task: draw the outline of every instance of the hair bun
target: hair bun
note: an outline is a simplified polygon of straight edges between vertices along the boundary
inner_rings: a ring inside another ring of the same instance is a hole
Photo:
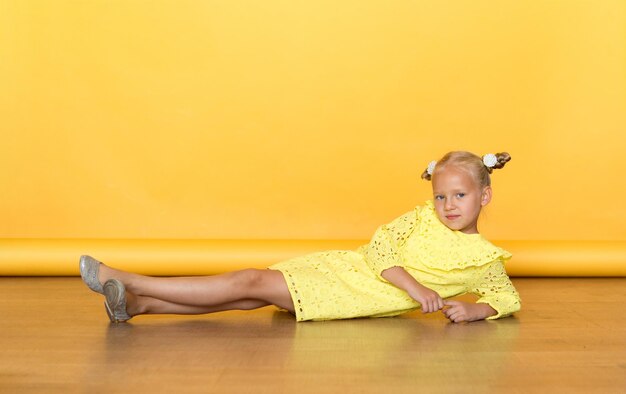
[[[500,169],[504,167],[507,162],[511,160],[511,157],[509,153],[505,152],[500,152],[502,153],[496,153],[495,155],[497,159],[497,163],[492,167],[495,169]]]

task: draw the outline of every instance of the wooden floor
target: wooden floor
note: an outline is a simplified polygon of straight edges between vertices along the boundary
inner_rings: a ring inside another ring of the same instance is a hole
[[[42,392],[134,392],[283,393],[370,393],[460,392],[479,393],[579,392],[626,393],[626,278],[600,279],[513,279],[523,299],[523,310],[514,317],[491,322],[452,325],[440,314],[425,316],[417,312],[394,318],[298,323],[288,314],[270,307],[250,312],[230,312],[200,316],[141,316],[126,324],[109,325],[100,296],[89,291],[78,278],[0,278],[0,393]]]

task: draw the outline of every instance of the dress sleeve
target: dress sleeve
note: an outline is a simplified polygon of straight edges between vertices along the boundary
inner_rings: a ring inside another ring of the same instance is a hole
[[[488,304],[497,311],[496,315],[488,317],[487,320],[492,320],[508,316],[515,312],[519,311],[521,307],[521,300],[517,291],[506,273],[502,259],[499,259],[494,262],[483,266],[479,274],[475,277],[472,286],[471,292],[480,297],[476,302]]]
[[[400,250],[402,249],[407,239],[415,228],[417,219],[418,208],[417,208],[395,219],[391,222],[378,227],[372,238],[368,244],[361,247],[362,252],[368,265],[380,279],[385,280],[380,275],[382,271],[395,266],[403,266]]]

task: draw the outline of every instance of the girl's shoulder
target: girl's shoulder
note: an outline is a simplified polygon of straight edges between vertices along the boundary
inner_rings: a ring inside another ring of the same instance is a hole
[[[488,264],[497,260],[506,261],[512,256],[508,251],[496,246],[479,234],[467,234],[449,229],[437,218],[432,202],[428,200],[425,205],[417,210],[417,224],[412,235],[406,244],[406,252],[410,259],[431,268],[443,270],[462,269],[473,266],[480,266]]]

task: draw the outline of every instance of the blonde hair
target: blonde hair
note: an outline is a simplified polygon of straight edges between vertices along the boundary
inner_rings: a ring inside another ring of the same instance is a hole
[[[440,160],[436,162],[435,172],[444,168],[445,166],[450,165],[455,166],[468,171],[482,187],[490,186],[491,182],[490,175],[494,169],[502,169],[506,163],[511,160],[511,156],[507,152],[503,152],[495,154],[497,161],[493,167],[487,167],[484,163],[482,158],[470,152],[462,151],[454,151],[446,154]],[[421,177],[426,180],[430,181],[432,179],[432,175],[428,173],[428,170],[425,170]]]

